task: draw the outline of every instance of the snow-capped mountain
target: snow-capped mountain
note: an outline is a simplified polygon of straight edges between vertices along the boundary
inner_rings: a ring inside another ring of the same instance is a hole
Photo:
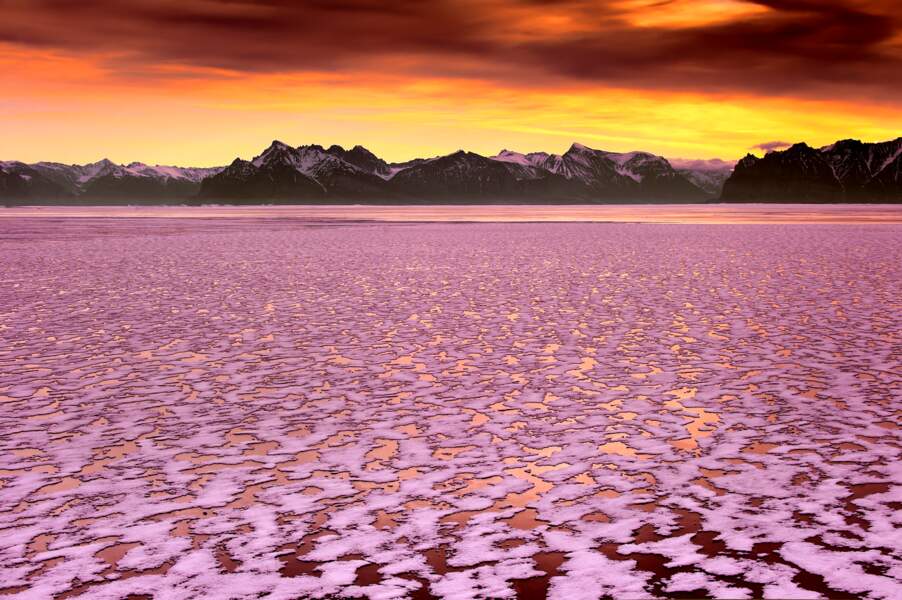
[[[328,151],[318,144],[294,147],[277,140],[251,161],[236,160],[228,167],[219,173],[207,178],[202,182],[199,197],[206,199],[268,199],[322,201],[342,201],[354,199],[367,199],[382,200],[386,198],[387,188],[384,177],[375,173],[387,171],[387,164],[376,160],[370,166],[375,172],[367,170],[340,157],[345,152],[340,147],[334,146]],[[361,147],[351,151],[352,159],[362,160],[368,151]]]
[[[64,203],[72,201],[74,196],[69,189],[53,180],[46,177],[29,165],[16,161],[0,162],[0,199],[6,203],[19,202],[27,202],[32,199],[39,199],[44,202]]]
[[[288,161],[275,160],[259,165],[237,158],[231,164],[218,173],[203,180],[198,197],[205,199],[212,199],[234,203],[259,203],[260,199],[290,203],[300,198],[309,201],[321,200],[325,195],[325,188],[314,179],[302,173]]]
[[[575,142],[563,155],[549,155],[538,163],[541,167],[570,179],[582,182],[595,194],[608,198],[632,200],[665,201],[683,200],[688,201],[703,200],[706,196],[705,192],[693,184],[683,175],[677,172],[665,158],[645,152],[638,151],[622,153],[593,149]],[[532,160],[540,160],[540,154],[535,153]]]
[[[160,200],[187,199],[196,195],[204,178],[219,172],[222,168],[187,168],[157,165],[152,166],[137,162],[122,166],[105,159],[97,162],[83,165],[72,165],[50,162],[40,162],[29,165],[14,161],[0,163],[0,197],[7,198],[44,200],[57,199],[67,199],[72,202],[107,201],[139,201],[152,202]]]
[[[393,173],[392,166],[362,146],[357,145],[349,150],[337,145],[332,145],[325,151],[330,154],[339,158],[357,167],[362,170],[379,176],[386,179],[390,177]]]
[[[485,203],[702,202],[722,197],[724,201],[816,202],[829,201],[902,201],[902,137],[893,141],[871,144],[846,139],[816,150],[802,143],[758,159],[750,155],[735,164],[719,160],[669,159],[643,151],[615,152],[595,149],[576,143],[562,154],[505,150],[489,157],[462,150],[443,156],[390,164],[363,147],[305,145],[294,147],[276,140],[251,160],[236,158],[228,167],[195,169],[133,163],[122,165],[106,160],[85,164],[0,162],[0,199],[6,203],[100,203],[113,204],[182,202],[289,203],[391,202],[396,203]]]
[[[692,183],[713,198],[719,198],[724,183],[735,167],[735,163],[716,159],[702,160],[694,159],[668,158],[668,162],[682,175]]]
[[[718,197],[720,190],[716,181],[706,176],[709,165],[698,165],[698,169],[690,167],[678,169],[663,157],[640,151],[621,153],[593,149],[581,144],[575,143],[562,155],[539,152],[525,154],[504,150],[492,159],[544,170],[560,175],[572,181],[580,182],[590,189],[593,196],[631,200],[639,199],[672,201],[677,200],[698,200],[704,197]]]
[[[547,160],[550,155],[545,152],[534,152],[525,154],[505,149],[498,154],[489,158],[498,161],[521,165],[525,167],[542,168],[543,163]]]
[[[569,179],[579,181],[594,191],[608,195],[622,195],[632,190],[636,181],[629,175],[627,170],[611,157],[611,153],[595,150],[575,142],[563,155],[552,154],[539,164],[541,168]]]
[[[80,201],[124,202],[158,197],[161,201],[196,197],[199,201],[257,202],[261,201],[296,202],[392,201],[397,202],[502,202],[693,201],[706,199],[706,192],[677,171],[664,158],[643,152],[617,153],[592,149],[577,143],[562,155],[537,152],[522,154],[507,149],[492,158],[461,150],[449,155],[390,164],[360,145],[352,147],[308,145],[294,147],[276,140],[250,161],[238,158],[227,167],[212,169],[188,169],[131,163],[123,166],[104,160],[85,165],[65,165],[57,163],[15,164],[6,170],[22,175],[3,175],[7,181],[4,196],[29,197],[46,196],[51,200],[70,198]]]
[[[238,160],[220,173],[203,181],[200,196],[204,200],[254,198],[282,201],[290,198],[309,202],[386,201],[409,203],[446,202],[521,202],[674,201],[701,201],[717,195],[698,187],[661,157],[642,152],[618,153],[592,149],[577,143],[561,156],[538,151],[527,155],[506,150],[491,158],[462,150],[448,155],[399,163],[387,163],[360,145],[347,150],[339,146],[324,147],[316,145],[294,147],[275,141],[252,161]]]
[[[891,141],[867,144],[857,140],[843,140],[821,148],[813,148],[804,143],[795,144],[786,150],[770,152],[760,159],[750,154],[738,162],[733,173],[725,183],[721,199],[727,202],[902,202],[902,137]]]
[[[532,202],[543,201],[556,202],[577,201],[584,198],[582,186],[574,184],[565,178],[536,167],[516,162],[497,160],[462,150],[449,155],[420,161],[395,173],[388,182],[391,189],[398,195],[423,202],[436,201],[455,203],[480,202]]]

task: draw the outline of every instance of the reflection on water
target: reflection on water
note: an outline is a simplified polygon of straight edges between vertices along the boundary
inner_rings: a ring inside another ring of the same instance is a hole
[[[143,215],[242,216],[237,219],[104,219],[84,208],[83,219],[0,218],[0,529],[0,594],[27,597],[214,596],[217,589],[243,597],[372,598],[893,597],[899,587],[900,549],[893,529],[900,502],[897,459],[902,439],[898,405],[902,236],[897,225],[745,226],[572,223],[351,223],[335,226],[336,213],[392,215],[390,207],[141,210]],[[661,219],[679,207],[545,207],[553,217],[654,214]],[[795,208],[693,207],[693,219],[771,217]],[[817,207],[832,219],[872,217],[883,207]],[[489,211],[513,219],[523,207],[455,207],[454,211]],[[270,218],[282,212],[315,224]],[[419,218],[435,207],[417,207],[406,215]]]

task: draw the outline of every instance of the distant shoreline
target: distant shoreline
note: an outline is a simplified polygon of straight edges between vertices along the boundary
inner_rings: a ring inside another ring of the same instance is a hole
[[[8,207],[0,209],[0,218],[148,219],[232,219],[351,223],[562,223],[566,222],[676,224],[902,224],[902,204],[832,204],[713,203],[709,204],[638,204],[526,205],[522,204],[416,205],[385,205],[362,204],[321,205],[232,205],[178,206],[166,205],[144,206],[59,206],[47,205]]]

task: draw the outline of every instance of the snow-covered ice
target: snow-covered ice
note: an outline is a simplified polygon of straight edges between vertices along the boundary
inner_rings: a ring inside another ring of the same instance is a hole
[[[674,225],[563,223],[353,223],[258,219],[84,219],[0,218],[0,593],[10,598],[320,598],[646,598],[682,595],[736,598],[899,597],[902,589],[902,469],[900,465],[902,232],[899,225]]]

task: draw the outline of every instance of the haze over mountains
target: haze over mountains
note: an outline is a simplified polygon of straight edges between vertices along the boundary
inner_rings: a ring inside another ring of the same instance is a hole
[[[250,161],[237,158],[226,167],[188,168],[133,163],[121,166],[106,160],[81,166],[47,162],[28,164],[14,161],[0,162],[0,201],[6,204],[110,204],[237,203],[241,204],[370,203],[428,204],[433,203],[516,203],[553,204],[574,203],[739,202],[902,202],[902,137],[892,141],[871,144],[847,139],[817,150],[802,143],[758,158],[749,154],[736,165],[720,160],[667,159],[647,152],[620,153],[594,149],[575,143],[561,155],[538,152],[524,154],[505,149],[491,158],[462,150],[449,155],[390,164],[359,145],[347,150],[339,146],[304,145],[295,148],[277,140]]]

